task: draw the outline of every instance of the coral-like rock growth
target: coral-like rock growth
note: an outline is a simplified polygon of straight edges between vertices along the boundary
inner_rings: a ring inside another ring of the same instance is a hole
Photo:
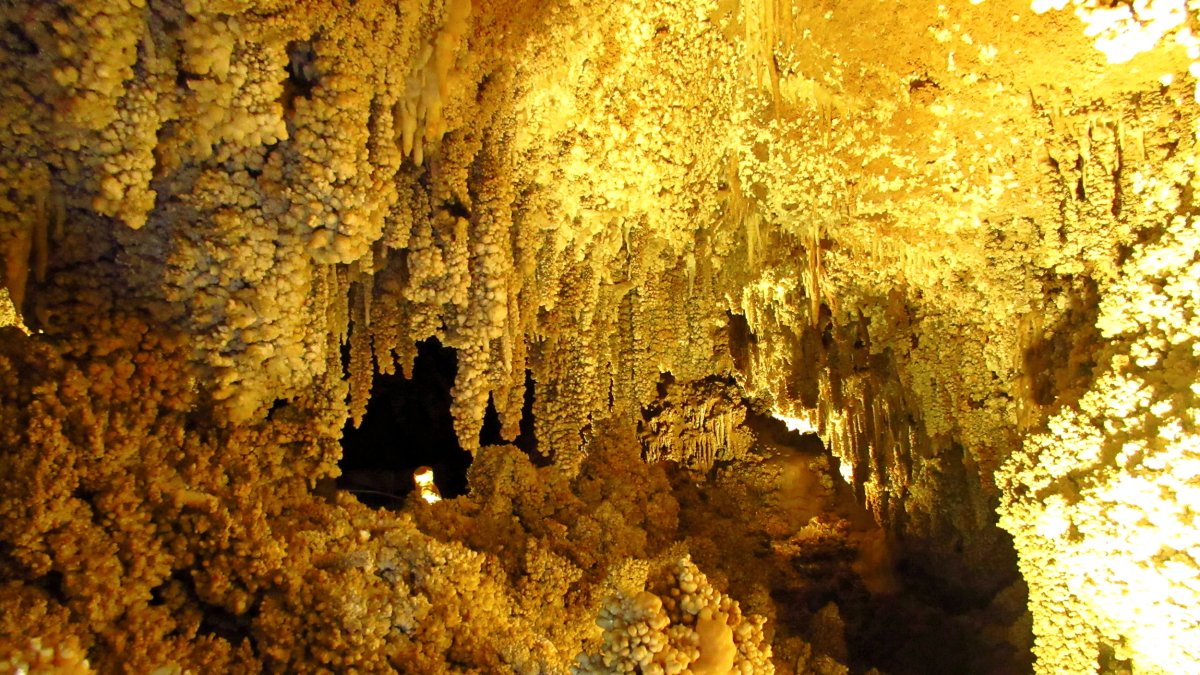
[[[1013,533],[1030,590],[1039,662],[1047,671],[1081,672],[1097,661],[1101,645],[1107,645],[1119,660],[1135,659],[1140,672],[1183,673],[1200,661],[1200,619],[1194,609],[1200,606],[1200,533],[1195,514],[1200,495],[1200,387],[1193,379],[1200,365],[1200,315],[1194,308],[1200,289],[1200,238],[1194,221],[1180,217],[1131,258],[1101,305],[1097,325],[1106,343],[1097,359],[1101,372],[1073,409],[1066,409],[1049,419],[1047,432],[1030,436],[1002,468],[1000,478],[1007,481],[1000,523]]]
[[[162,672],[377,670],[566,672],[585,649],[588,667],[618,661],[705,670],[766,666],[767,652],[836,672],[841,647],[802,633],[836,621],[806,606],[775,648],[723,596],[672,608],[682,572],[621,588],[605,623],[638,622],[637,645],[594,627],[605,579],[679,544],[714,575],[740,582],[741,553],[720,553],[717,534],[679,513],[682,482],[637,456],[719,471],[711,500],[754,519],[749,485],[769,485],[734,401],[743,396],[781,417],[810,420],[875,524],[870,589],[891,593],[890,558],[970,608],[1029,604],[1039,672],[1200,672],[1197,582],[1197,172],[1197,9],[1179,0],[1103,3],[1086,0],[807,4],[790,0],[212,0],[12,0],[0,10],[0,452],[0,664]],[[461,446],[477,454],[468,497],[377,513],[324,486],[336,472],[342,425],[362,421],[375,372],[410,372],[419,341],[432,337],[458,354],[451,412]],[[773,523],[747,522],[776,564],[812,555],[802,522],[773,513]],[[516,438],[529,397],[538,458],[479,444],[491,408],[504,438]],[[750,588],[738,597],[769,619],[770,592]],[[996,643],[1022,645],[1018,624],[995,627]],[[712,381],[737,383],[738,398],[704,391]],[[850,545],[831,534],[828,550],[854,560]]]
[[[765,644],[762,616],[743,616],[738,602],[714,589],[702,572],[685,556],[677,561],[661,578],[651,578],[648,582],[652,590],[644,589],[631,595],[618,592],[601,610],[597,623],[605,632],[599,653],[581,655],[573,672],[580,674],[622,673],[715,675],[729,673],[774,673],[769,644]]]

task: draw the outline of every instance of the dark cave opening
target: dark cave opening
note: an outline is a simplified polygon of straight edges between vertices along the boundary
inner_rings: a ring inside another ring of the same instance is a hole
[[[727,311],[726,314],[728,322],[727,326],[729,343],[729,349],[736,371],[742,373],[749,373],[751,351],[757,343],[757,337],[750,328],[748,321],[744,315]]]
[[[480,446],[511,443],[524,452],[536,465],[545,466],[550,461],[537,453],[538,446],[534,431],[533,415],[532,411],[535,398],[535,384],[531,370],[526,369],[524,395],[518,436],[514,439],[503,438],[499,415],[490,395],[480,435]]]
[[[364,418],[357,429],[348,420],[342,435],[342,458],[339,463],[341,474],[336,481],[337,487],[352,492],[362,502],[374,507],[399,508],[414,487],[413,472],[421,466],[433,468],[437,488],[445,499],[463,495],[467,489],[466,473],[473,456],[459,445],[451,413],[452,392],[457,368],[457,353],[453,348],[443,347],[435,337],[417,343],[417,353],[410,379],[398,374],[376,374],[373,379],[370,398]]]
[[[783,563],[773,551],[779,542],[762,541],[756,551],[757,563],[769,570],[769,589],[777,611],[777,629],[799,635],[810,634],[816,614],[829,601],[837,604],[848,652],[840,657],[852,672],[868,672],[873,666],[897,675],[924,673],[1029,673],[1032,669],[1028,651],[1015,642],[1017,637],[994,638],[997,627],[1015,625],[1025,607],[1023,587],[1006,587],[965,602],[962,593],[929,570],[913,565],[905,540],[871,535],[878,528],[872,515],[858,499],[842,471],[842,465],[816,434],[795,431],[759,402],[747,399],[746,426],[753,430],[759,449],[783,458],[825,458],[836,504],[833,510],[848,526],[848,540],[814,539]],[[693,488],[691,482],[675,482],[675,488],[682,494]],[[710,495],[699,500],[718,503],[722,498],[710,489]],[[688,517],[699,519],[712,517],[702,508]]]

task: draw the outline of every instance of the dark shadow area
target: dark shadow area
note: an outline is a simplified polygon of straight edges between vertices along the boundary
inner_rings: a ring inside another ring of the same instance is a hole
[[[645,406],[641,409],[641,420],[638,426],[639,434],[644,430],[644,423],[648,422],[656,416],[662,413],[666,406],[668,405],[667,400],[672,386],[676,383],[676,379],[670,371],[664,371],[660,373],[656,386],[657,398]],[[715,376],[709,379],[717,380],[718,378]]]
[[[490,395],[480,435],[480,446],[511,443],[524,452],[536,466],[544,466],[550,463],[549,458],[542,457],[537,451],[538,446],[534,431],[533,407],[535,399],[535,384],[530,370],[525,370],[525,388],[518,436],[514,439],[503,438],[498,412]]]
[[[908,590],[913,580],[902,568],[897,571],[905,590],[892,597],[861,594],[840,604],[846,623],[846,637],[850,648],[852,672],[863,672],[869,667],[877,667],[885,672],[900,675],[939,673],[950,675],[1022,675],[1032,672],[1032,656],[1029,651],[1008,642],[1002,637],[1020,622],[1021,604],[1008,602],[1002,593],[987,607],[961,613],[929,601]]]
[[[1018,632],[1026,604],[1023,587],[1016,585],[1016,559],[991,562],[1014,569],[1009,584],[970,596],[929,569],[916,565],[906,543],[888,538],[840,475],[842,467],[816,434],[793,431],[762,402],[744,398],[747,414],[743,425],[753,433],[758,461],[780,472],[778,482],[765,483],[755,475],[755,461],[746,464],[749,488],[728,473],[725,481],[712,475],[704,483],[672,463],[667,469],[680,510],[680,533],[711,545],[692,552],[703,567],[732,569],[731,593],[749,596],[751,588],[766,587],[774,603],[776,635],[803,637],[813,635],[815,617],[828,602],[837,604],[849,653],[839,657],[855,675],[877,668],[893,675],[947,674],[1020,675],[1033,670],[1028,650],[1008,641]],[[678,386],[664,376],[659,392],[664,397],[646,408],[652,414],[664,405],[669,393],[679,405]],[[829,529],[814,527],[800,538],[800,527],[816,522]],[[946,449],[944,454],[953,463],[955,449]],[[760,516],[754,494],[763,498]],[[956,481],[966,481],[964,476],[949,476]]]
[[[200,623],[197,629],[197,635],[221,639],[235,646],[247,641],[254,653],[258,655],[258,647],[253,628],[254,621],[259,615],[259,603],[258,599],[244,614],[236,614],[223,607],[206,601],[201,598],[191,575],[182,570],[176,570],[162,583],[151,589],[150,606],[172,606],[187,605],[200,608],[201,614]],[[171,634],[179,634],[178,629]]]
[[[338,488],[352,492],[363,502],[374,507],[399,507],[414,488],[412,472],[420,466],[430,466],[434,471],[435,481],[443,497],[452,498],[466,493],[466,472],[473,457],[458,442],[451,415],[452,389],[457,368],[457,355],[455,349],[443,347],[434,337],[417,343],[417,354],[411,376],[375,374],[371,395],[361,426],[356,429],[349,421],[343,431],[342,442],[343,455],[339,465],[343,474],[336,481]]]
[[[1065,296],[1068,302],[1067,312],[1048,338],[1036,335],[1023,354],[1025,371],[1031,396],[1036,404],[1052,410],[1064,405],[1074,405],[1091,384],[1095,363],[1094,352],[1102,340],[1095,326],[1098,317],[1100,297],[1095,282],[1085,280],[1078,289],[1070,286],[1067,280],[1051,280],[1052,284],[1062,287],[1056,291]]]
[[[750,356],[757,343],[757,338],[752,331],[744,315],[727,312],[728,328],[729,350],[733,360],[735,369],[743,373],[749,373]]]

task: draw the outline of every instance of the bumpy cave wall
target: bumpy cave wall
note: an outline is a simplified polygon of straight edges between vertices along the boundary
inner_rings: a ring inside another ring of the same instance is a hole
[[[766,410],[813,425],[846,471],[855,492],[913,567],[978,606],[1025,581],[1040,672],[1088,672],[1132,662],[1139,672],[1188,672],[1200,664],[1197,406],[1196,114],[1194,13],[1175,1],[1109,5],[991,1],[972,4],[694,0],[607,2],[83,1],[4,3],[0,59],[0,239],[5,285],[32,336],[6,328],[1,348],[4,636],[29,636],[132,668],[386,664],[387,626],[449,625],[452,642],[412,639],[402,653],[430,670],[453,650],[477,666],[569,662],[553,651],[595,636],[533,617],[485,569],[497,563],[486,545],[441,541],[313,489],[335,471],[341,425],[364,415],[373,374],[411,370],[417,342],[433,336],[459,354],[452,411],[462,447],[474,450],[490,399],[506,439],[517,437],[528,369],[533,374],[536,445],[561,481],[583,481],[604,420],[636,419],[656,398],[663,373],[682,383],[728,374]],[[529,569],[546,598],[600,564],[546,544],[529,545]],[[484,614],[515,638],[503,648],[458,614],[457,578],[492,599]],[[630,578],[668,587],[689,569],[626,574],[630,613],[661,614]],[[384,591],[354,576],[372,564],[415,591]],[[569,540],[622,559],[638,546],[579,537]],[[535,474],[509,467],[505,496]],[[738,617],[718,595],[707,594],[712,613]],[[670,512],[625,495],[633,511]],[[228,637],[240,630],[257,636],[253,649]],[[757,645],[763,637],[747,627],[738,644]]]

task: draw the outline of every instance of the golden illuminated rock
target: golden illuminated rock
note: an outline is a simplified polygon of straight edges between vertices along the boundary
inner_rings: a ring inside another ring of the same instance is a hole
[[[773,0],[181,0],[18,0],[0,13],[0,669],[112,672],[815,672],[1200,672],[1200,238],[1197,234],[1200,14],[1185,1],[1001,0],[898,3]],[[390,508],[369,509],[338,476],[344,426],[388,414],[377,374],[414,376],[420,342],[433,338],[455,355],[445,416],[472,463],[460,497],[437,460],[402,463],[425,449],[403,431],[372,440],[396,461],[370,487]]]

